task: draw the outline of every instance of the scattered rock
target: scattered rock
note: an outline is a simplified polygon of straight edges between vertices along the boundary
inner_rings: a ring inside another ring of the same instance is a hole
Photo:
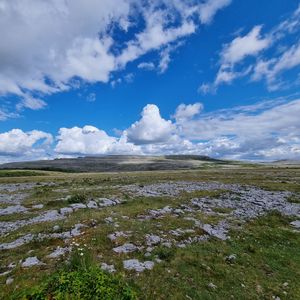
[[[114,222],[112,217],[108,217],[104,219],[105,223],[110,224],[112,224]]]
[[[97,202],[91,200],[91,201],[88,202],[87,207],[91,209],[97,209],[98,207],[98,206]]]
[[[60,231],[60,229],[61,229],[59,225],[54,225],[53,227],[53,231],[56,232]]]
[[[99,203],[99,206],[103,207],[114,206],[121,203],[122,202],[118,199],[112,199],[104,198],[100,198],[98,199]]]
[[[130,270],[134,270],[137,272],[142,272],[145,270],[151,270],[154,266],[154,262],[151,261],[139,262],[139,260],[135,259],[131,259],[123,261],[123,265],[125,269]]]
[[[151,246],[159,244],[161,242],[161,238],[159,236],[151,234],[147,234],[146,237],[146,244],[149,246]]]
[[[6,285],[9,285],[13,283],[14,279],[11,277],[10,277],[6,279]]]
[[[290,223],[290,224],[297,229],[300,229],[300,220],[297,220]]]
[[[23,263],[22,262],[22,267],[32,267],[38,265],[42,265],[43,263],[36,257],[28,257],[28,259],[27,257]]]
[[[217,286],[211,282],[211,283],[208,284],[208,286],[209,288],[214,290],[217,289]]]
[[[63,248],[59,247],[57,247],[55,251],[48,255],[47,257],[50,258],[54,259],[64,255],[70,251],[71,249],[68,247]]]
[[[38,205],[33,205],[32,208],[35,209],[41,209],[45,206],[42,204],[36,204]]]
[[[202,225],[198,226],[201,227],[205,232],[211,236],[215,237],[222,240],[227,240],[228,238],[227,234],[228,230],[228,225],[225,221],[221,221],[216,225],[205,224],[201,226]]]
[[[83,224],[79,223],[80,224],[75,224],[73,230],[72,228],[70,233],[72,237],[75,237],[81,235],[81,233],[80,229],[85,228],[87,228],[87,226]]]
[[[3,215],[8,215],[18,213],[24,213],[28,211],[29,210],[25,207],[21,205],[15,205],[13,206],[9,206],[5,208],[1,209],[0,210],[0,216]]]
[[[10,263],[8,266],[9,269],[12,269],[16,267],[16,264],[14,263]]]
[[[117,238],[122,237],[126,238],[132,233],[130,232],[117,231],[113,233],[108,235],[108,237],[111,241],[115,241]]]
[[[64,215],[68,214],[73,213],[73,208],[69,207],[65,207],[60,209],[60,214]]]
[[[75,211],[80,209],[84,209],[88,207],[83,203],[74,203],[70,205]]]
[[[116,270],[114,266],[115,265],[109,265],[105,263],[101,263],[101,269],[110,273],[112,273],[116,272]]]
[[[33,240],[35,236],[32,234],[28,234],[12,242],[8,243],[4,243],[0,244],[0,250],[7,250],[16,248],[21,246],[32,241]]]
[[[118,247],[113,248],[113,251],[117,253],[128,253],[133,252],[139,249],[138,248],[138,247],[133,244],[129,243],[127,243],[123,245]]]
[[[234,263],[235,262],[237,257],[236,254],[232,254],[225,258],[225,260],[229,263]]]

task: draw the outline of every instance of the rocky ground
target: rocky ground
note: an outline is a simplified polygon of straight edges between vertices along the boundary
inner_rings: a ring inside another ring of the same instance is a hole
[[[1,259],[0,278],[5,291],[3,295],[7,295],[27,284],[29,270],[33,269],[46,274],[63,261],[67,260],[73,251],[81,251],[83,256],[85,249],[90,249],[100,267],[107,272],[122,274],[132,280],[141,274],[155,272],[156,268],[163,268],[166,273],[169,269],[172,257],[176,251],[186,251],[214,243],[232,243],[238,234],[243,233],[251,222],[275,214],[289,221],[284,229],[300,236],[300,209],[298,177],[290,178],[294,185],[286,189],[275,187],[267,188],[237,179],[227,182],[222,178],[201,178],[198,173],[191,173],[186,176],[173,174],[170,179],[166,174],[150,177],[143,174],[142,179],[135,175],[129,179],[117,177],[90,177],[86,175],[75,179],[71,175],[67,178],[27,178],[25,183],[12,179],[8,182],[0,182],[0,255]],[[234,264],[242,253],[229,253],[223,258],[227,264]],[[214,282],[207,282],[206,287],[212,298],[219,286]],[[289,295],[283,288],[282,292],[272,291],[270,295],[278,299]],[[161,294],[160,299],[169,299],[167,295]],[[37,275],[34,280],[38,282],[42,277]],[[199,299],[187,295],[186,299]],[[180,278],[180,270],[176,271]]]

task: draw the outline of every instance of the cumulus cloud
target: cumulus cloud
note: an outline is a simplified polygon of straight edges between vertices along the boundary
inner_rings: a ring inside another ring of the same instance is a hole
[[[170,139],[175,129],[175,127],[170,120],[166,120],[161,117],[159,109],[156,105],[148,104],[143,110],[142,115],[141,113],[142,118],[138,121],[131,125],[131,127],[126,130],[127,135],[129,141],[138,144],[144,144],[167,143]]]
[[[55,147],[51,147],[53,138],[51,134],[36,130],[28,132],[16,129],[0,134],[0,161],[20,160],[67,156],[119,154],[147,154],[151,155],[174,154],[194,154],[207,155],[218,158],[263,160],[284,159],[300,159],[300,125],[299,121],[300,109],[300,100],[274,99],[247,106],[240,106],[229,109],[224,109],[206,114],[201,103],[187,104],[182,104],[178,106],[173,116],[174,122],[162,118],[159,109],[156,105],[150,104],[143,109],[140,120],[134,123],[127,129],[119,133],[119,137],[108,135],[105,131],[89,125],[83,127],[61,128],[57,134]]]
[[[262,159],[266,159],[269,149],[285,149],[286,153],[281,151],[281,156],[274,150],[270,153],[274,154],[273,158],[295,158],[299,153],[295,150],[300,148],[300,125],[298,120],[298,116],[300,112],[300,100],[297,99],[286,103],[282,103],[275,101],[268,101],[265,105],[262,103],[256,105],[218,111],[213,113],[199,115],[198,119],[189,120],[180,123],[180,135],[189,140],[197,141],[206,141],[198,143],[199,146],[204,147],[206,151],[210,149],[209,154],[214,156],[227,157],[243,158]]]
[[[0,161],[3,162],[12,160],[23,160],[40,159],[38,158],[44,159],[48,157],[47,151],[50,150],[50,147],[53,141],[53,138],[51,134],[41,131],[36,130],[25,132],[19,129],[13,129],[7,132],[0,133]]]
[[[126,64],[135,60],[147,52],[155,50],[163,52],[165,47],[195,32],[198,25],[194,17],[199,14],[202,23],[209,23],[218,10],[229,4],[230,0],[211,0],[203,1],[200,5],[195,1],[171,1],[159,0],[155,1],[119,0],[86,1],[82,0],[63,1],[51,0],[47,1],[29,0],[25,2],[21,0],[12,1],[8,0],[1,0],[0,5],[0,34],[1,38],[0,51],[0,95],[14,94],[21,99],[20,107],[34,109],[39,109],[45,106],[44,102],[35,94],[44,95],[60,92],[74,87],[73,78],[78,78],[83,81],[91,83],[110,81],[112,72],[125,68]],[[121,30],[126,33],[130,28],[134,34],[129,35],[127,40],[120,41],[115,33],[115,29]],[[168,56],[166,51],[161,53],[165,53],[161,70],[165,70],[168,63]]]
[[[200,113],[203,108],[203,105],[200,103],[194,103],[196,104],[191,104],[185,105],[187,104],[180,104],[177,108],[174,117],[175,118],[177,122],[184,121],[184,120],[192,118]]]
[[[87,125],[82,128],[78,127],[68,128],[61,128],[57,137],[58,142],[55,148],[55,152],[62,154],[77,155],[100,155],[118,153],[134,153],[139,152],[139,148],[132,144],[127,142],[126,136],[124,136],[119,139],[115,137],[109,136],[106,132],[95,127]]]

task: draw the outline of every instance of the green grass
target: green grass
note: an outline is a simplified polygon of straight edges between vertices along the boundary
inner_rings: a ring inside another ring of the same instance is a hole
[[[37,285],[21,291],[15,292],[8,298],[13,299],[26,299],[31,300],[50,299],[57,300],[72,299],[76,300],[87,299],[120,300],[133,300],[137,299],[136,294],[120,276],[115,276],[105,272],[95,265],[91,253],[84,245],[83,248],[77,248],[72,252],[70,260],[59,270],[55,272],[49,277]]]
[[[15,177],[20,177],[37,176],[46,176],[46,173],[35,171],[16,170],[15,170],[0,170],[0,178]]]
[[[144,257],[145,251],[119,255],[112,251],[113,247],[128,242],[145,247],[145,234],[150,233],[173,239],[169,231],[179,228],[196,230],[197,235],[205,234],[201,230],[193,227],[194,222],[167,214],[160,218],[140,221],[136,217],[148,214],[149,209],[158,209],[167,206],[178,208],[182,204],[188,204],[192,198],[210,197],[212,199],[219,197],[229,191],[223,190],[182,193],[177,197],[135,197],[121,190],[120,186],[128,184],[137,184],[144,185],[160,182],[185,181],[213,181],[253,185],[269,190],[279,190],[295,192],[289,201],[298,204],[300,168],[291,168],[244,165],[233,169],[209,168],[200,170],[118,173],[65,174],[44,171],[42,176],[8,177],[0,177],[0,183],[43,182],[53,182],[55,186],[37,186],[31,191],[29,196],[22,204],[29,207],[35,204],[44,204],[44,208],[26,215],[2,216],[0,221],[12,221],[33,216],[41,211],[68,206],[69,203],[84,202],[91,198],[110,197],[114,196],[127,201],[123,204],[98,210],[85,209],[76,211],[67,218],[62,220],[25,226],[0,238],[0,243],[9,242],[29,233],[35,234],[53,232],[53,225],[60,225],[60,233],[69,230],[77,223],[90,224],[95,221],[98,226],[85,228],[82,236],[74,238],[74,242],[87,246],[88,251],[81,257],[78,252],[73,252],[67,265],[65,256],[57,261],[45,258],[58,246],[65,247],[64,242],[58,239],[36,240],[15,249],[0,252],[1,272],[6,270],[5,266],[12,262],[19,264],[10,275],[15,279],[12,285],[5,285],[6,276],[0,278],[0,299],[9,299],[13,294],[16,299],[22,299],[20,295],[28,297],[32,295],[42,295],[40,299],[60,293],[67,299],[66,291],[73,300],[79,295],[83,299],[94,299],[90,295],[95,295],[94,286],[109,293],[106,288],[113,287],[118,291],[130,290],[129,294],[136,295],[138,299],[223,299],[270,299],[277,296],[281,299],[300,299],[300,234],[288,225],[293,219],[273,213],[244,224],[230,232],[231,240],[223,241],[215,239],[181,248],[156,247],[149,258]],[[163,260],[150,271],[146,271],[137,276],[135,272],[131,272],[123,270],[123,259],[136,258],[143,261],[157,258]],[[185,213],[185,217],[193,217],[204,223],[216,224],[224,217],[195,212]],[[18,262],[29,256],[36,256],[47,264],[28,269],[22,268]],[[116,265],[117,273],[115,277],[99,271],[99,265],[103,262]],[[133,232],[128,238],[120,238],[112,243],[106,235],[120,230]],[[231,254],[236,254],[236,260],[230,263],[225,259]],[[230,209],[216,208],[214,212],[230,213]],[[108,224],[103,220],[108,217],[113,217],[114,224]],[[176,238],[178,242],[189,237],[188,233]],[[111,294],[103,294],[102,299],[110,299]],[[209,287],[210,282],[216,285],[216,290]],[[115,300],[120,296],[113,295]],[[120,227],[115,227],[116,222]],[[101,282],[91,286],[95,282]]]
[[[178,249],[170,254],[164,249],[158,249],[158,255],[167,258],[165,262],[156,266],[152,273],[130,279],[137,285],[144,295],[144,299],[250,299],[272,299],[272,296],[278,296],[282,299],[300,299],[300,256],[299,252],[300,242],[300,234],[293,232],[288,228],[288,219],[276,214],[272,214],[259,220],[253,221],[244,228],[242,232],[233,232],[231,241],[224,242],[215,240],[205,243],[192,245],[184,249]],[[228,263],[225,258],[231,254],[236,254],[238,259],[233,263]],[[214,290],[209,287],[210,282],[218,287]],[[284,287],[287,281],[288,286]]]

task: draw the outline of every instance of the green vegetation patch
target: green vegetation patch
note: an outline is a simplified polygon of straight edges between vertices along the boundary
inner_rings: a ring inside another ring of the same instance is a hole
[[[70,271],[60,271],[51,276],[47,282],[22,293],[12,297],[12,299],[29,299],[33,300],[48,299],[62,300],[63,299],[85,299],[126,300],[137,299],[134,292],[118,277],[116,277],[104,272],[100,269],[95,267],[91,267],[83,271],[82,270]]]
[[[35,176],[45,176],[46,174],[42,172],[20,170],[0,170],[0,177],[18,177]]]
[[[115,276],[103,271],[98,266],[97,268],[90,249],[85,246],[81,246],[78,244],[77,249],[75,243],[75,248],[72,253],[69,261],[63,268],[52,275],[46,280],[34,287],[14,294],[10,299],[26,299],[31,300],[50,299],[57,300],[74,299],[79,300],[83,299],[124,300],[132,300],[137,299],[135,292],[119,276]]]

